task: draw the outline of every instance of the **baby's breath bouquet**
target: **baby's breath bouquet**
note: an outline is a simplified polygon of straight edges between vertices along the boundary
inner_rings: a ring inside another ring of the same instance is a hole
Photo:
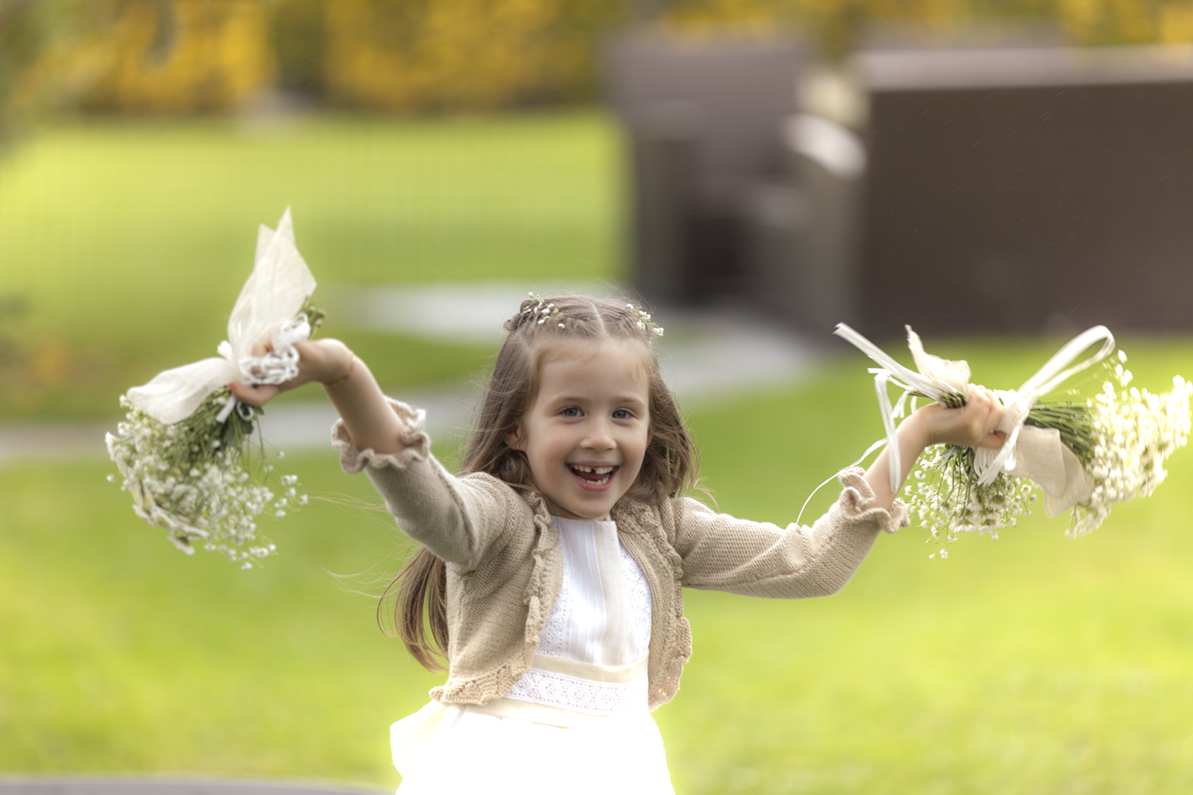
[[[127,413],[116,434],[106,435],[108,450],[122,477],[122,489],[131,493],[135,514],[153,527],[166,531],[168,540],[190,555],[198,544],[250,569],[256,559],[272,554],[277,547],[258,535],[256,518],[268,510],[279,518],[308,500],[298,492],[296,475],[281,476],[277,483],[256,424],[262,410],[237,402],[225,385],[234,381],[246,384],[280,384],[298,375],[298,353],[293,343],[309,338],[323,316],[308,303],[316,283],[296,247],[288,208],[275,231],[260,227],[254,269],[241,292],[228,322],[228,338],[217,347],[220,355],[161,373],[146,385],[131,389],[120,401]],[[271,351],[254,355],[254,346],[270,343]]]
[[[1004,447],[998,451],[937,445],[921,454],[909,492],[909,508],[929,531],[943,558],[948,556],[947,545],[964,531],[997,536],[999,530],[1016,524],[1017,517],[1029,514],[1038,490],[1044,492],[1046,513],[1050,518],[1071,509],[1070,537],[1085,535],[1101,525],[1113,504],[1150,495],[1165,478],[1164,460],[1187,443],[1190,427],[1190,396],[1193,385],[1176,375],[1172,392],[1156,394],[1130,387],[1132,375],[1124,366],[1127,359],[1121,349],[1113,363],[1114,340],[1108,329],[1098,326],[1073,339],[1018,390],[997,391],[1006,413],[997,429],[1007,433]],[[908,327],[909,343],[917,369],[904,368],[851,328],[841,324],[836,331],[881,365],[873,369],[889,441],[894,442],[894,423],[908,397],[923,396],[953,408],[965,404],[970,370],[964,361],[951,362],[925,353],[917,335]],[[1106,373],[1098,396],[1085,401],[1037,402],[1075,373],[1100,363]],[[897,444],[890,444],[893,491],[901,478]],[[891,403],[885,388],[891,382],[904,389],[896,405]],[[1098,352],[1082,360],[1079,355],[1101,342]]]

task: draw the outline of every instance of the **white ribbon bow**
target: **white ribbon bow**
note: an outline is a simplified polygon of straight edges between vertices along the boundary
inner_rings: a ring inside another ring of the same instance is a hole
[[[989,485],[1002,470],[1015,477],[1028,477],[1040,487],[1046,498],[1046,513],[1051,517],[1067,510],[1089,496],[1092,486],[1075,454],[1061,441],[1057,430],[1024,425],[1028,414],[1038,399],[1075,374],[1101,361],[1115,349],[1114,337],[1105,326],[1096,326],[1080,334],[1064,346],[1018,390],[998,391],[1005,410],[1003,418],[995,429],[1006,433],[1006,440],[1000,450],[980,448],[975,451],[975,471],[979,484]],[[897,492],[902,479],[902,468],[895,433],[895,419],[902,416],[908,394],[918,393],[937,401],[944,401],[951,395],[968,396],[970,371],[966,361],[950,361],[925,353],[920,338],[907,326],[909,344],[918,372],[903,366],[846,324],[838,324],[834,333],[850,342],[881,366],[872,368],[889,451],[892,494]],[[888,382],[900,387],[904,391],[895,404],[891,403],[887,389]],[[1092,356],[1072,364],[1082,352],[1100,341],[1102,347]]]
[[[881,366],[869,370],[875,377],[875,386],[886,433],[890,468],[891,493],[897,493],[902,480],[900,452],[896,439],[896,419],[902,416],[908,396],[916,392],[940,403],[954,395],[968,400],[970,369],[965,361],[951,361],[926,353],[919,336],[907,325],[908,343],[918,370],[906,368],[848,325],[840,322],[834,332],[848,341]],[[892,405],[887,388],[889,382],[903,389],[897,403]]]
[[[137,407],[164,424],[172,424],[190,417],[211,393],[233,381],[251,385],[284,383],[297,375],[299,355],[293,344],[310,336],[311,329],[307,319],[300,311],[316,287],[316,282],[295,245],[290,212],[288,207],[279,222],[276,232],[263,225],[259,229],[254,267],[237,300],[228,322],[227,337],[216,349],[220,355],[162,372],[147,384],[129,389],[128,398]],[[254,344],[271,342],[272,351],[263,356],[253,356]],[[218,417],[222,422],[238,404],[231,397]]]

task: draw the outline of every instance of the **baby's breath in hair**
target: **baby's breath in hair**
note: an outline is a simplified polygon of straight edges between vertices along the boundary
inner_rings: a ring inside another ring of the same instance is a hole
[[[560,317],[560,309],[531,291],[526,305],[520,313],[527,315],[540,326],[550,320],[557,322],[559,328],[565,328],[565,324]]]
[[[651,314],[647,313],[638,306],[628,302],[625,307],[637,316],[637,327],[648,332],[653,336],[662,337],[665,329],[653,322]]]

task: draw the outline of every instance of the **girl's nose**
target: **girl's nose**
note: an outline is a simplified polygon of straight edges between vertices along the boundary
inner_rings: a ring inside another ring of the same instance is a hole
[[[606,450],[615,448],[615,443],[608,420],[598,419],[592,422],[587,433],[582,441],[582,447],[597,450]]]

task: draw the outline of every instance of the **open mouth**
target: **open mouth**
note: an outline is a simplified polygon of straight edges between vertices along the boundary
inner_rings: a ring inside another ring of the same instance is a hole
[[[595,486],[601,486],[608,483],[618,468],[614,466],[604,466],[592,467],[580,465],[569,465],[569,468],[576,477],[588,484]]]

